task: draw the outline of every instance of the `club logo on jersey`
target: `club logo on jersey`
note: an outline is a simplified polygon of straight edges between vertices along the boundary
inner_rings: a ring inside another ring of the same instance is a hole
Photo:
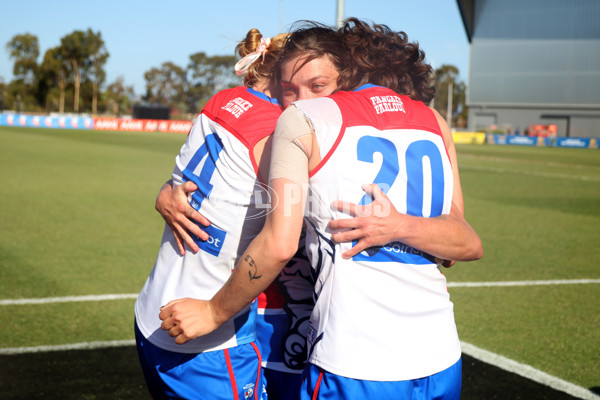
[[[391,96],[374,96],[370,98],[375,111],[377,114],[381,114],[385,112],[402,112],[406,113],[402,100],[397,96],[389,95]]]
[[[254,386],[256,386],[252,383],[248,383],[250,384],[247,384],[243,387],[244,391],[244,398],[247,399],[251,398],[253,396],[254,392]]]
[[[231,113],[235,118],[239,118],[243,113],[250,109],[253,105],[248,101],[240,97],[238,97],[228,102],[225,106],[221,107],[222,109]]]

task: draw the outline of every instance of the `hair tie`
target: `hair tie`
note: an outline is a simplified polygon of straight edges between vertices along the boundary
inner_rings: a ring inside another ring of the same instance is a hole
[[[241,59],[235,64],[234,68],[236,75],[241,76],[247,73],[249,66],[262,56],[263,60],[271,41],[269,37],[264,37],[266,38],[262,38],[260,43],[256,50],[250,53]]]

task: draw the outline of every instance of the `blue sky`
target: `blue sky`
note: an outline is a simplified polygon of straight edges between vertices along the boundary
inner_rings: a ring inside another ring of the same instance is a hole
[[[233,54],[236,42],[242,39],[250,28],[257,28],[269,37],[289,28],[296,20],[309,19],[335,26],[337,5],[337,0],[259,0],[251,1],[229,0],[206,1],[202,0],[161,0],[107,0],[97,1],[75,0],[18,0],[3,2],[0,20],[0,77],[5,83],[13,79],[12,70],[13,63],[5,46],[15,34],[31,33],[38,37],[40,45],[40,62],[46,50],[60,44],[60,38],[76,30],[90,29],[101,32],[110,56],[105,67],[108,84],[121,75],[127,85],[133,85],[137,95],[144,92],[144,72],[169,60],[182,67],[186,67],[190,55],[201,51],[210,55]],[[442,64],[452,64],[459,68],[461,80],[467,81],[469,48],[467,39],[455,0],[345,0],[344,17],[355,17],[387,25],[394,30],[406,31],[410,41],[417,41],[425,51],[428,62],[437,67]]]

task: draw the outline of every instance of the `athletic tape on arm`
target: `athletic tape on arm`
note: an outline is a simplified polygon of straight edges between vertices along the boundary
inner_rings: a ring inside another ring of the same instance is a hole
[[[308,154],[306,150],[299,139],[307,135],[311,135],[313,130],[311,125],[302,112],[292,105],[285,110],[278,120],[275,132],[273,136],[273,141],[270,171],[270,180],[277,178],[285,178],[299,184],[308,184]]]

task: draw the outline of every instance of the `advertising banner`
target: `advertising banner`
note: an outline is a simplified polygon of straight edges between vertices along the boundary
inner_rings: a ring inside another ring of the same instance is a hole
[[[487,143],[494,144],[504,145],[505,144],[527,146],[535,146],[540,144],[537,137],[522,136],[514,135],[488,134]]]
[[[457,131],[452,132],[453,142],[461,144],[484,144],[486,138],[484,132],[472,132]]]
[[[101,130],[128,131],[153,132],[178,133],[188,133],[193,125],[192,121],[176,120],[158,120],[136,119],[101,118],[100,118],[94,118],[94,130]]]
[[[67,117],[47,116],[29,115],[6,113],[0,114],[0,126],[28,127],[49,128],[74,129],[93,129],[94,119],[87,117]]]
[[[158,120],[115,118],[99,118],[68,116],[57,116],[29,115],[13,113],[0,113],[0,126],[24,127],[47,128],[72,129],[86,129],[103,130],[126,131],[154,132],[177,133],[183,133],[188,134],[194,122],[183,120]]]
[[[584,138],[562,137],[546,137],[538,136],[536,137],[526,136],[504,135],[498,134],[488,134],[485,142],[489,144],[510,145],[532,146],[551,147],[587,148],[594,149],[598,149],[598,138]]]
[[[149,132],[178,133],[188,134],[193,125],[193,121],[185,120],[166,120],[119,118],[96,118],[81,116],[62,116],[28,115],[8,112],[10,113],[0,113],[0,126],[68,129],[89,129],[107,131],[126,131]],[[458,144],[486,144],[555,147],[583,148],[598,149],[598,138],[584,138],[548,136],[541,135],[531,136],[497,134],[468,131],[453,131],[452,135],[454,142]],[[543,126],[547,130],[548,126]]]
[[[575,138],[559,137],[554,139],[553,145],[557,147],[585,148],[592,148],[591,143],[592,145],[592,139],[588,138]],[[597,142],[596,142],[594,148],[597,148]]]

